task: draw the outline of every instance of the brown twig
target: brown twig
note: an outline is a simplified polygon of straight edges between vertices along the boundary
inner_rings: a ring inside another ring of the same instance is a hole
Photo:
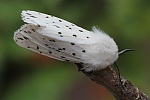
[[[83,71],[85,70],[81,70],[81,69],[83,66],[79,64],[76,64],[79,70],[80,70],[93,81],[103,86],[112,93],[117,100],[150,100],[147,96],[136,87],[128,80],[122,77],[120,77],[121,79],[121,83],[120,85],[120,80],[118,76],[118,72],[117,74],[116,71],[113,70],[110,66],[104,69],[102,69],[98,71],[88,72]]]

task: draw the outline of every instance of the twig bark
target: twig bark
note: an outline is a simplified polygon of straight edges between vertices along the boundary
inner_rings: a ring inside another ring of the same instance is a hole
[[[116,71],[113,70],[110,66],[104,69],[98,70],[100,71],[86,72],[80,69],[83,67],[83,66],[79,64],[76,64],[79,70],[80,70],[93,81],[103,86],[112,93],[117,100],[150,100],[149,97],[148,97],[136,87],[128,80],[122,77],[121,78],[121,82],[120,84],[120,80],[118,76],[118,72],[117,74]]]

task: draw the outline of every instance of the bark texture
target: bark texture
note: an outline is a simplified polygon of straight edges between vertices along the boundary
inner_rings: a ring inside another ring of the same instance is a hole
[[[82,65],[78,64],[76,64],[79,70],[80,70],[87,76],[93,81],[99,84],[100,85],[104,86],[107,90],[111,92],[117,100],[150,100],[149,97],[148,97],[141,91],[136,87],[128,80],[122,77],[120,77],[121,79],[121,83],[117,72],[113,70],[110,66],[104,69],[102,69],[98,71],[88,72],[84,72],[86,71],[81,70],[82,69]]]

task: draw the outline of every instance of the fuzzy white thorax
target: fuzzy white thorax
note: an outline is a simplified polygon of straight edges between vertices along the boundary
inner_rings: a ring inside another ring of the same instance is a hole
[[[88,52],[88,57],[86,57],[86,55],[82,58],[86,58],[85,62],[86,61],[89,63],[87,64],[86,64],[84,68],[86,71],[97,70],[105,68],[114,63],[118,58],[118,47],[115,42],[111,37],[95,27],[92,28],[93,31],[91,31],[91,34],[95,34],[94,37],[95,43],[91,44],[91,48],[88,49],[89,53]]]

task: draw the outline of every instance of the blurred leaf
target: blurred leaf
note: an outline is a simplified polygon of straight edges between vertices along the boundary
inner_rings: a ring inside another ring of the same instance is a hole
[[[38,70],[31,75],[27,77],[23,77],[25,78],[21,80],[23,81],[13,84],[13,85],[11,89],[5,98],[5,100],[64,100],[61,98],[65,97],[62,95],[67,91],[70,86],[70,85],[75,77],[73,74],[74,72],[71,70],[67,68],[68,67],[69,67],[67,64],[67,66],[65,69],[61,66],[60,66],[61,68],[56,69],[52,69],[48,67],[43,68],[39,68],[39,70]]]

